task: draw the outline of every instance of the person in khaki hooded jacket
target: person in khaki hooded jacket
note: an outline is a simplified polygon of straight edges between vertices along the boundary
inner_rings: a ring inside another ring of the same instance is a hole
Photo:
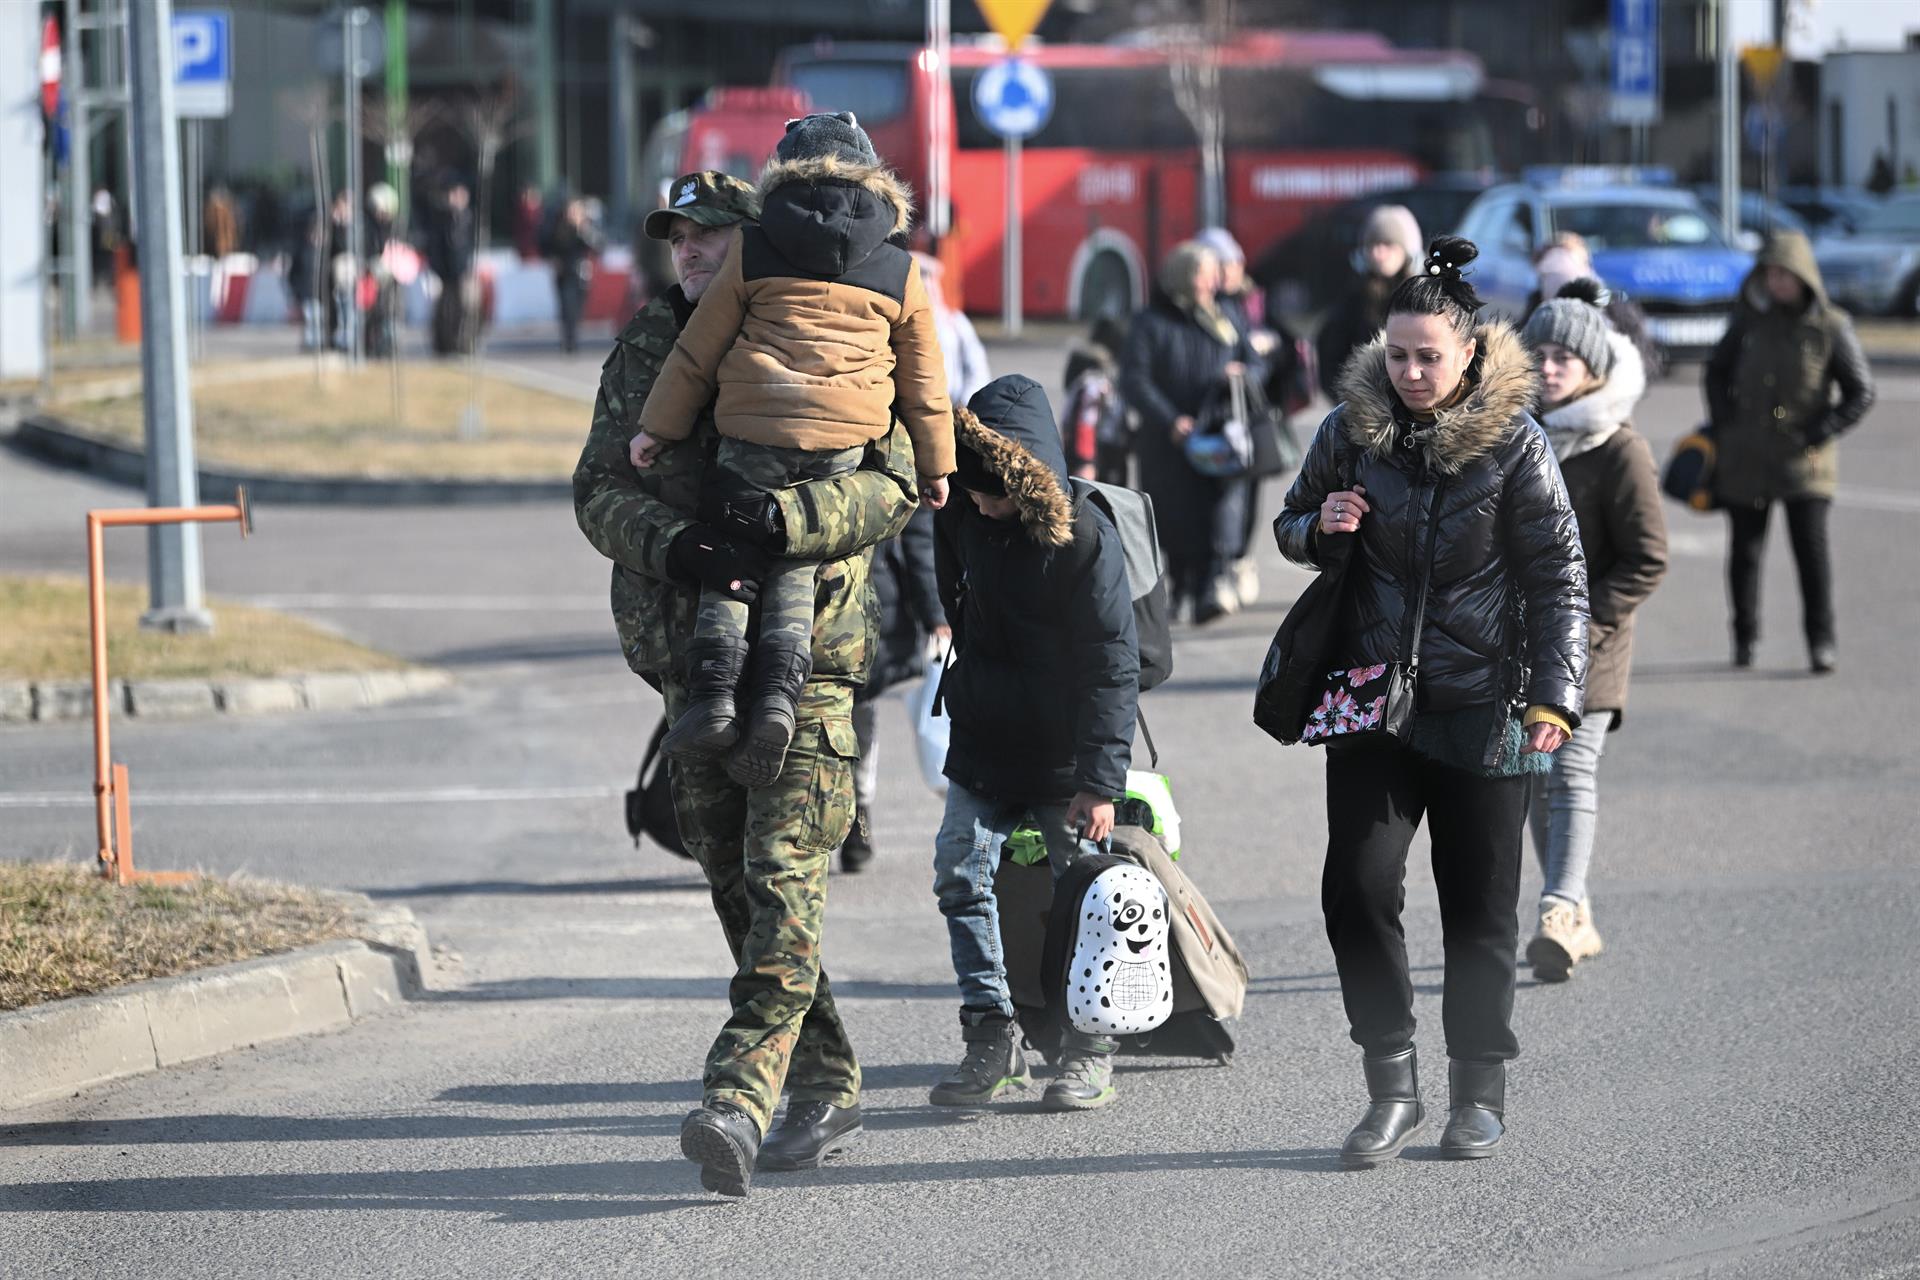
[[[1741,290],[1733,321],[1705,367],[1705,391],[1717,449],[1714,489],[1730,520],[1728,569],[1734,667],[1751,667],[1759,634],[1760,585],[1765,538],[1772,504],[1783,503],[1801,587],[1804,630],[1813,672],[1830,673],[1837,663],[1828,516],[1837,485],[1837,437],[1860,421],[1876,399],[1870,371],[1848,316],[1828,300],[1809,241],[1798,233],[1780,232],[1769,239]]]
[[[649,468],[668,442],[685,440],[714,391],[719,497],[762,505],[767,492],[848,474],[859,466],[867,445],[887,434],[896,413],[911,436],[922,497],[936,509],[944,504],[955,457],[944,361],[927,292],[911,255],[890,241],[909,227],[910,193],[883,165],[852,113],[791,120],[761,181],[762,219],[738,233],[698,312],[683,331],[644,407],[630,458],[636,468]],[[724,591],[703,591],[696,633],[688,657],[694,698],[661,745],[669,757],[698,759],[727,754],[728,774],[745,787],[764,786],[777,776],[795,729],[795,701],[807,677],[816,565],[788,558],[776,560],[763,581],[750,706],[744,727],[738,723],[734,696],[750,657],[748,606]]]

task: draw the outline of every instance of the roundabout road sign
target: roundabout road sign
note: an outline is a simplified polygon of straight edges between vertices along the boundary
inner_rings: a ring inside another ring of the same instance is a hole
[[[973,100],[977,116],[988,129],[1005,138],[1023,139],[1041,130],[1050,118],[1054,103],[1053,87],[1050,76],[1039,66],[1021,59],[1010,57],[989,66],[977,78],[974,85]]]

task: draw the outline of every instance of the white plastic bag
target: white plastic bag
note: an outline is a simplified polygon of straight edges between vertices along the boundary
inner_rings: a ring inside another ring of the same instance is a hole
[[[949,747],[951,721],[943,714],[935,714],[934,705],[946,664],[947,645],[936,642],[929,650],[925,675],[909,697],[907,705],[914,727],[918,761],[923,780],[936,795],[945,796],[948,784],[943,772]]]

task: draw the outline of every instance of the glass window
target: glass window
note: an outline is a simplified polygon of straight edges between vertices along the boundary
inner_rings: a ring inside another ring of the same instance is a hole
[[[843,61],[796,61],[787,69],[787,83],[807,94],[814,111],[850,111],[866,126],[884,125],[898,118],[906,108],[909,85],[905,62]]]
[[[1513,204],[1511,213],[1498,228],[1501,248],[1508,254],[1523,257],[1530,257],[1534,247],[1533,217],[1531,209],[1524,201],[1517,201]]]
[[[1899,199],[1874,207],[1859,219],[1859,232],[1869,234],[1892,234],[1920,232],[1920,199]]]
[[[1552,211],[1556,231],[1572,231],[1584,237],[1592,250],[1715,247],[1725,247],[1725,242],[1713,222],[1701,209],[1681,204],[1625,203],[1560,204]]]

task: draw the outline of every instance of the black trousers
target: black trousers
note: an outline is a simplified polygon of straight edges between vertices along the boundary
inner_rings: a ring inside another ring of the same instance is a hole
[[[1517,910],[1529,777],[1489,779],[1432,762],[1399,745],[1332,748],[1327,759],[1329,846],[1322,887],[1322,903],[1353,1039],[1369,1057],[1393,1054],[1413,1043],[1412,988],[1401,921],[1407,851],[1423,816],[1428,821],[1443,931],[1444,969],[1443,1021],[1448,1057],[1482,1063],[1507,1061],[1519,1053],[1511,1025],[1516,970]]]
[[[1796,563],[1802,600],[1803,629],[1809,647],[1835,643],[1831,556],[1828,529],[1831,501],[1824,498],[1803,498],[1784,501],[1789,538]],[[1730,530],[1728,572],[1733,634],[1736,643],[1751,645],[1759,638],[1761,582],[1766,538],[1771,509],[1771,505],[1728,508]]]

